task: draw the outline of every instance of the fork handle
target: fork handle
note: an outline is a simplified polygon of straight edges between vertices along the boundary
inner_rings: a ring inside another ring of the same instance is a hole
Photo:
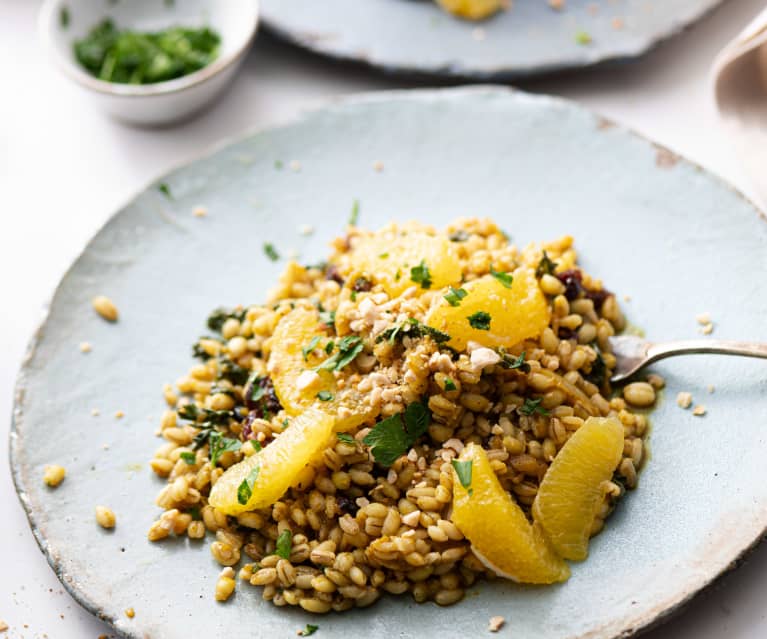
[[[646,353],[648,364],[671,356],[685,354],[718,354],[737,355],[767,359],[767,343],[734,341],[728,340],[689,340],[652,343]]]

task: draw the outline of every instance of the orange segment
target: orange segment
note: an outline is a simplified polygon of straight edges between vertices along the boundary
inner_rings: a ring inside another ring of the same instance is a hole
[[[334,431],[334,418],[319,410],[311,408],[291,421],[290,425],[269,444],[260,451],[231,467],[220,477],[211,490],[209,504],[229,515],[236,515],[240,513],[270,506],[284,494],[305,467],[320,455],[327,446]],[[238,501],[238,489],[257,467],[257,476],[252,484],[250,497],[244,505]]]
[[[502,487],[491,467],[485,451],[478,445],[471,443],[462,451],[459,460],[472,463],[471,494],[463,486],[454,470],[454,495],[452,520],[470,542],[477,557],[497,574],[520,583],[546,584],[568,580],[570,573],[568,565],[553,552],[543,536],[529,521],[522,510]]]
[[[316,376],[308,375],[311,382],[305,386],[307,377],[302,375],[316,367],[328,356],[321,349],[331,338],[320,323],[318,311],[298,306],[282,318],[276,327],[271,339],[272,347],[267,366],[280,402],[287,413],[292,416],[299,415],[309,407],[314,406],[336,417],[336,430],[349,430],[376,416],[377,411],[370,406],[363,394],[356,390],[356,386],[351,384],[340,390],[333,372],[326,370],[317,371]],[[310,354],[305,361],[302,351],[315,337],[319,337],[318,348],[323,355]],[[328,401],[320,401],[317,396],[321,393],[327,397],[326,393],[333,398]]]
[[[502,8],[503,4],[502,0],[437,0],[438,4],[445,10],[455,15],[472,20],[479,20],[490,16]]]
[[[371,236],[362,238],[356,245],[350,257],[350,263],[353,268],[369,277],[376,284],[381,284],[391,297],[395,297],[411,286],[418,286],[419,291],[442,288],[460,282],[462,275],[461,266],[451,242],[445,236],[435,236],[419,231],[410,231],[402,236],[397,231],[382,231]],[[426,265],[431,285],[424,287],[411,279],[411,268],[421,265]]]
[[[541,482],[533,507],[534,519],[543,529],[551,543],[560,555],[570,560],[581,560],[587,558],[590,533],[598,509],[604,498],[604,482],[610,479],[622,456],[624,441],[624,428],[617,419],[590,417],[570,438],[558,453]]]
[[[442,297],[426,318],[427,324],[452,336],[448,345],[462,351],[470,340],[491,348],[502,346],[510,347],[528,338],[535,338],[548,326],[550,315],[549,307],[532,270],[521,266],[513,272],[513,280],[509,289],[491,274],[463,286],[468,295],[456,306],[452,306]],[[469,318],[478,313],[486,313],[489,317],[489,328],[485,330],[472,325]]]

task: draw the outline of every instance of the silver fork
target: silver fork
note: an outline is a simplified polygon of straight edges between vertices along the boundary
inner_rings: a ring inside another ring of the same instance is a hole
[[[717,354],[736,355],[760,358],[767,358],[767,343],[731,341],[723,340],[694,340],[659,342],[651,342],[635,336],[619,336],[608,338],[617,363],[610,381],[616,383],[625,381],[649,364],[672,356],[690,354]]]

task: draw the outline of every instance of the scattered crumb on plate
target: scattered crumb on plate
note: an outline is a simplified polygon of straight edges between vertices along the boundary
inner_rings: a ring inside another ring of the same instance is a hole
[[[558,11],[563,9],[565,5],[565,0],[548,0],[548,3],[551,8],[556,10]]]
[[[79,347],[81,352],[84,353],[88,353],[92,351],[92,346],[89,342],[85,341],[80,343]]]
[[[702,416],[706,414],[706,407],[703,405],[696,405],[691,413],[696,416]]]
[[[383,171],[384,167],[384,165],[382,161],[378,160],[373,163],[373,169],[378,172],[379,172]]]
[[[691,393],[687,392],[679,392],[677,396],[676,401],[677,405],[684,409],[686,409],[690,407],[692,403],[692,397]]]
[[[711,317],[709,312],[704,312],[696,315],[696,320],[699,324],[704,325],[712,323]]]
[[[715,389],[714,385],[708,385],[707,387],[707,391],[709,394],[713,394],[715,390]]]
[[[472,31],[472,38],[476,41],[482,41],[486,38],[486,33],[484,29],[480,27],[475,27]]]
[[[299,233],[304,236],[308,236],[313,234],[315,230],[315,229],[312,225],[306,224],[302,224],[299,228]]]
[[[0,621],[0,632],[4,632],[8,630],[9,628],[8,624],[5,621],[1,620]]]
[[[91,415],[95,417],[100,415],[100,410],[97,408],[93,408],[91,411]]]
[[[700,332],[705,335],[708,335],[712,333],[714,327],[713,323],[707,323],[700,328]]]
[[[57,465],[48,465],[44,467],[43,481],[46,485],[52,488],[54,488],[61,484],[66,475],[66,470],[63,466]]]
[[[505,623],[505,618],[502,616],[493,616],[489,621],[488,630],[491,632],[498,632]]]
[[[289,168],[293,171],[295,172],[299,172],[301,170],[302,166],[300,162],[296,160],[292,160],[289,164]]]
[[[109,507],[98,505],[95,509],[96,522],[104,529],[109,529],[114,528],[116,521],[116,516],[112,509],[108,508]]]
[[[203,217],[207,216],[208,212],[206,208],[202,206],[199,206],[194,208],[192,212],[193,216],[198,217]]]
[[[124,417],[125,415],[124,411],[120,410],[117,410],[114,415],[116,419],[120,419]]]

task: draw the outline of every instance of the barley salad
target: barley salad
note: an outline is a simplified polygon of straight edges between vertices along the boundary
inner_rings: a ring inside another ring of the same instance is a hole
[[[230,597],[238,583],[261,587],[264,600],[322,613],[372,605],[383,593],[410,593],[417,602],[457,603],[477,580],[503,578],[540,585],[568,580],[568,561],[586,559],[589,538],[599,532],[626,489],[633,489],[646,456],[647,414],[664,382],[657,375],[615,391],[608,381],[616,362],[607,339],[626,326],[615,295],[580,268],[571,236],[518,249],[492,220],[463,218],[441,231],[414,222],[367,232],[352,222],[334,243],[327,263],[305,266],[290,261],[265,304],[215,310],[207,319],[209,334],[193,343],[194,366],[163,394],[168,405],[158,432],[165,440],[150,463],[155,473],[166,481],[155,501],[163,510],[148,531],[154,543],[173,535],[210,541],[210,554],[223,567],[214,592],[220,602]]]

